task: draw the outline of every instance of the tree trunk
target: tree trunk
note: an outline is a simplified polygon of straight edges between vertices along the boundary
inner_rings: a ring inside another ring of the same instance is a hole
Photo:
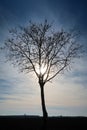
[[[40,84],[41,92],[41,101],[42,107],[43,117],[45,120],[48,116],[46,109],[45,103],[44,92],[44,85],[42,84]]]

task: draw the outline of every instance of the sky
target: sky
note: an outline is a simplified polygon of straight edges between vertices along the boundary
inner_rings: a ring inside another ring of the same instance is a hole
[[[9,0],[0,0],[0,46],[3,46],[3,44],[6,39],[9,35],[8,30],[19,25],[26,25],[30,20],[36,22],[43,22],[45,18],[46,19],[50,22],[54,22],[54,29],[58,29],[65,28],[63,29],[75,28],[81,32],[80,40],[78,41],[83,44],[86,49],[87,47],[87,1],[85,0],[13,0],[15,1]],[[75,62],[72,66],[71,71],[67,71],[63,74],[59,75],[45,86],[45,97],[47,109],[49,116],[87,116],[87,58],[85,54],[82,58],[76,60]],[[30,115],[42,115],[41,105],[40,94],[40,90],[37,79],[34,74],[29,74],[21,73],[19,72],[17,67],[13,67],[10,62],[5,62],[4,52],[0,52],[0,115],[21,115],[25,114]]]

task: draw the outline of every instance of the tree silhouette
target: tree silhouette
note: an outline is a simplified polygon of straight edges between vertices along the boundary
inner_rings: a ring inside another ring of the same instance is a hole
[[[29,25],[21,27],[15,28],[9,31],[10,35],[10,36],[5,42],[4,50],[5,48],[7,52],[6,55],[8,59],[8,60],[12,61],[12,63],[19,66],[19,68],[22,72],[24,71],[31,72],[33,71],[36,75],[38,78],[38,82],[40,86],[41,94],[41,99],[43,116],[45,119],[48,115],[46,109],[45,103],[44,92],[44,86],[48,81],[52,80],[55,76],[63,71],[68,67],[69,67],[73,60],[73,59],[78,57],[81,53],[81,48],[82,46],[77,42],[76,41],[77,33],[73,31],[69,31],[69,32],[63,30],[55,32],[57,31],[52,31],[52,25],[47,22],[49,21],[45,20],[43,23],[36,23],[30,22]]]

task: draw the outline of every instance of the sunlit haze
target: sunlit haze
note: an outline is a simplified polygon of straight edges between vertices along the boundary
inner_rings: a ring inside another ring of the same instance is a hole
[[[36,68],[35,66],[36,70],[36,71],[39,75],[41,72],[42,75],[46,72],[47,66],[46,64],[42,64],[40,68],[38,63],[37,65],[36,63]]]

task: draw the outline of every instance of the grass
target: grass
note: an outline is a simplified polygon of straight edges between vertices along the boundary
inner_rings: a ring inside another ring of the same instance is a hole
[[[26,130],[63,130],[61,129],[66,130],[77,130],[81,129],[82,130],[87,129],[87,117],[48,117],[45,125],[44,126],[43,119],[44,118],[37,116],[0,116],[0,130],[14,130],[12,129],[19,130],[23,129]]]

